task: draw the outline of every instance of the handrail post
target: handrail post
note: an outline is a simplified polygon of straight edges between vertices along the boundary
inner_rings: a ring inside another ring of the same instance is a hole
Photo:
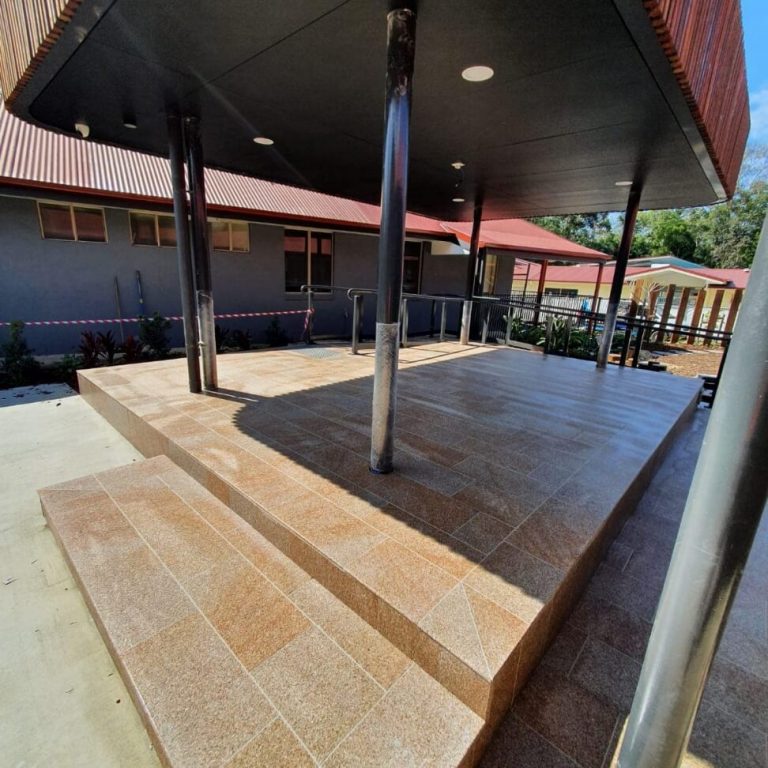
[[[510,307],[507,314],[506,328],[505,337],[505,346],[509,346],[511,341],[512,324],[513,320],[511,309]]]
[[[439,338],[440,342],[444,342],[445,338],[447,318],[447,302],[443,299],[441,311],[440,330],[440,336]]]
[[[546,317],[546,322],[545,343],[543,349],[544,354],[548,354],[551,342],[553,327],[554,316],[550,314]]]
[[[305,344],[310,345],[313,343],[312,338],[312,328],[314,311],[313,302],[313,292],[311,286],[307,286],[307,318],[306,325]]]
[[[486,345],[489,330],[490,316],[491,310],[491,306],[489,303],[484,314],[483,320],[482,331],[482,336],[481,341],[482,345]]]
[[[632,362],[632,368],[637,368],[639,363],[644,337],[648,328],[642,323],[638,328],[635,347]]]
[[[408,345],[408,299],[403,298],[401,312],[401,346],[405,349]]]
[[[352,354],[358,354],[360,330],[362,301],[363,297],[359,294],[355,294],[353,297],[353,310],[352,327],[351,350]]]

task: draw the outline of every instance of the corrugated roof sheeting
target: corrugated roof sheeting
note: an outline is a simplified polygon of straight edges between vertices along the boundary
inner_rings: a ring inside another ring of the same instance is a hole
[[[48,186],[57,186],[97,193],[121,194],[171,202],[171,191],[168,161],[164,158],[94,143],[45,130],[24,122],[2,109],[0,113],[0,179],[39,183]],[[218,207],[316,220],[377,227],[379,223],[379,207],[358,203],[354,201],[219,170],[206,169],[206,190],[209,205]],[[442,233],[439,223],[426,217],[408,214],[408,230],[438,234]]]

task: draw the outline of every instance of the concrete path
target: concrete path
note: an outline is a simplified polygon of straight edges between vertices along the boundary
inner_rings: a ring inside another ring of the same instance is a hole
[[[54,767],[155,768],[160,765],[131,701],[42,516],[36,488],[136,461],[142,456],[71,389],[60,384],[0,391],[0,654],[0,763],[11,768]]]

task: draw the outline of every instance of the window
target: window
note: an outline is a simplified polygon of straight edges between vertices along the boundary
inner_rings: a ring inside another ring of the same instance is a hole
[[[173,216],[162,215],[150,213],[136,212],[131,211],[129,215],[130,221],[131,239],[132,245],[142,245],[172,247],[176,247],[175,221]]]
[[[419,294],[420,290],[421,276],[422,252],[422,243],[406,241],[404,245],[403,278],[403,293]]]
[[[300,291],[302,285],[308,284],[321,285],[331,285],[333,281],[333,236],[329,233],[310,232],[295,230],[286,230],[284,243],[285,263],[285,291],[293,293]]]
[[[106,242],[107,238],[103,209],[91,207],[39,202],[38,206],[42,237],[46,239],[53,239],[89,242]]]
[[[574,297],[578,296],[578,289],[552,288],[545,288],[544,293],[546,295],[553,296],[557,296]]]
[[[250,248],[248,222],[227,221],[213,220],[211,223],[211,236],[213,249],[221,251],[249,252]]]
[[[498,259],[496,254],[488,254],[487,252],[484,265],[482,292],[483,295],[494,295],[496,288],[496,280]]]

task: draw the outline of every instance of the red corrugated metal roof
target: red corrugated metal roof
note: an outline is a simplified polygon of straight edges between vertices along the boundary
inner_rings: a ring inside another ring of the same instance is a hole
[[[658,267],[654,268],[638,267],[627,267],[626,278],[641,278],[651,276],[656,272],[672,270],[703,278],[712,287],[745,288],[749,279],[750,271],[742,269],[686,269],[675,267]],[[599,267],[597,265],[584,264],[580,265],[560,266],[549,265],[546,277],[546,283],[582,283],[594,285],[597,279]],[[603,270],[602,283],[611,283],[615,269],[613,265],[606,265]],[[537,280],[540,272],[540,265],[535,262],[530,262],[529,280]],[[674,283],[673,279],[664,282]]]
[[[2,109],[0,113],[0,183],[12,184],[144,200],[169,204],[171,199],[170,173],[167,159],[86,141],[45,130],[24,122]],[[380,209],[376,206],[219,170],[206,169],[206,191],[210,209],[215,212],[235,212],[328,224],[337,224],[374,230],[379,227]],[[580,246],[524,220],[509,219],[485,222],[480,233],[484,244],[504,249],[549,254],[560,260],[606,260],[605,254]],[[471,222],[443,222],[408,212],[406,223],[408,233],[444,237],[448,233],[463,242],[469,242]]]
[[[485,246],[513,250],[526,251],[531,253],[556,254],[563,259],[586,261],[607,261],[610,257],[602,252],[577,244],[544,229],[528,221],[520,219],[508,219],[482,222],[480,234],[480,245]],[[472,226],[471,222],[444,222],[443,226],[445,230],[454,234],[465,243],[470,241]]]

